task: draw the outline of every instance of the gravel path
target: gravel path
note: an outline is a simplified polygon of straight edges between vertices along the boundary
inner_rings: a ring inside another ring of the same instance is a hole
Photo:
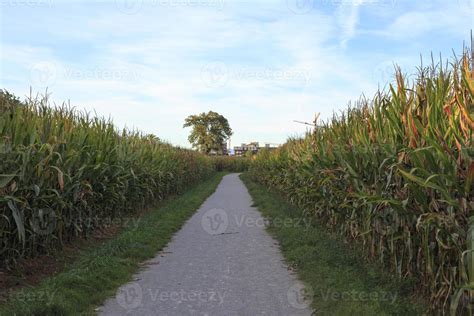
[[[99,312],[104,315],[310,315],[309,304],[304,298],[302,285],[288,269],[278,248],[278,244],[265,232],[263,219],[258,211],[253,207],[250,196],[237,174],[231,174],[224,177],[217,189],[174,237],[167,247],[153,259],[148,262],[144,269],[134,277],[134,281],[123,286],[118,291],[115,298],[107,300]]]

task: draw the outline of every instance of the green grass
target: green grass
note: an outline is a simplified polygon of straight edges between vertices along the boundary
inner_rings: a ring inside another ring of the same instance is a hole
[[[412,283],[406,280],[401,281],[390,276],[378,265],[368,262],[361,251],[350,247],[344,243],[342,238],[331,233],[316,223],[311,223],[304,218],[300,210],[287,202],[275,191],[270,191],[265,187],[253,181],[248,173],[240,175],[253,199],[254,204],[267,219],[276,224],[268,226],[269,232],[279,241],[282,253],[290,265],[296,268],[299,277],[306,285],[309,293],[313,293],[312,300],[312,305],[317,315],[418,315],[423,313],[424,308],[419,302],[415,303],[410,297],[412,290]]]
[[[94,314],[94,309],[102,304],[105,299],[114,295],[119,286],[131,280],[133,274],[137,271],[140,263],[152,257],[169,242],[173,234],[179,230],[184,223],[216,188],[225,173],[221,172],[193,187],[180,196],[164,201],[159,208],[148,213],[140,219],[138,226],[131,225],[116,237],[99,246],[84,250],[76,261],[58,275],[45,280],[36,287],[24,289],[11,293],[8,303],[0,308],[0,315],[61,315]]]

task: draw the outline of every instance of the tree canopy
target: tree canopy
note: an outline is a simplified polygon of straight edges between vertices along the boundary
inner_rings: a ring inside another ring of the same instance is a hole
[[[188,139],[192,146],[200,151],[209,154],[213,149],[217,152],[222,152],[222,145],[232,134],[232,130],[229,125],[228,120],[217,112],[210,111],[207,113],[204,112],[197,115],[191,115],[186,118],[183,127],[192,127],[192,130],[188,138]]]

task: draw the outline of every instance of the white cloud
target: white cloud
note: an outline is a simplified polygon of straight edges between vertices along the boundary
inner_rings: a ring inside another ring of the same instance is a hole
[[[423,2],[418,3],[414,2],[416,6],[410,10],[401,12],[386,28],[379,30],[375,30],[374,33],[382,35],[388,38],[396,39],[401,41],[412,40],[416,38],[421,39],[428,34],[441,36],[443,34],[456,35],[466,33],[474,27],[474,1],[470,0],[458,0],[449,2],[445,1]]]

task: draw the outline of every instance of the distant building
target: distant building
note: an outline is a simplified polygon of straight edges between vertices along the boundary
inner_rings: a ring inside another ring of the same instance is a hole
[[[234,146],[233,150],[233,154],[236,156],[244,156],[247,152],[251,152],[254,154],[258,153],[259,150],[264,149],[270,150],[274,149],[278,147],[278,145],[269,143],[265,143],[264,147],[260,147],[259,142],[251,142],[247,144],[243,143],[242,142],[241,146]]]

